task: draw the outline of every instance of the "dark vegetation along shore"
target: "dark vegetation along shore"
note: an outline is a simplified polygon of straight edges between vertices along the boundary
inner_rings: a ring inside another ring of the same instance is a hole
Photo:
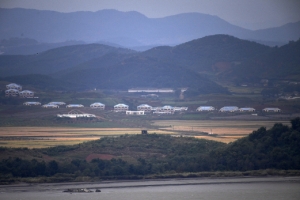
[[[99,140],[72,146],[62,146],[40,149],[24,149],[1,148],[0,179],[2,184],[21,182],[52,182],[75,181],[91,181],[113,179],[134,179],[180,177],[225,176],[277,175],[300,175],[300,118],[296,118],[291,121],[291,127],[280,124],[276,124],[269,130],[263,127],[253,132],[248,136],[228,144],[187,137],[175,137],[155,134],[139,135],[123,135],[119,137],[107,137]]]

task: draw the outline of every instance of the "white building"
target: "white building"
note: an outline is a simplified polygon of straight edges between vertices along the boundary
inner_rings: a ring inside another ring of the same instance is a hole
[[[97,115],[84,113],[80,114],[76,114],[72,113],[74,114],[57,114],[57,117],[60,118],[95,118],[96,116]]]
[[[81,104],[69,104],[65,107],[68,108],[76,108],[85,107]]]
[[[50,102],[47,104],[59,105],[57,106],[65,105],[67,103],[63,102]]]
[[[152,113],[154,114],[160,114],[158,115],[163,114],[174,114],[174,111],[161,111],[157,110]]]
[[[160,111],[170,111],[174,112],[174,107],[168,105],[164,105],[166,106],[161,107]]]
[[[146,95],[141,95],[141,97],[145,98],[149,97],[150,98],[157,98],[160,96],[156,94],[148,94]]]
[[[136,88],[134,89],[128,89],[128,92],[131,93],[173,93],[174,91],[173,89],[167,88],[162,88],[158,89],[152,88]]]
[[[34,97],[34,92],[29,90],[24,90],[20,92],[19,91],[19,96],[25,98],[30,98]]]
[[[174,114],[175,110],[174,111],[174,107],[167,105],[166,105],[162,107],[157,107],[155,111],[154,110],[153,114]]]
[[[239,111],[239,108],[235,106],[227,106],[223,107],[218,111],[223,112],[235,112]]]
[[[114,111],[117,112],[123,112],[128,111],[129,107],[128,105],[124,104],[118,104],[114,106]]]
[[[42,104],[40,102],[24,102],[23,105],[30,106],[35,105],[33,106],[40,105]]]
[[[145,115],[145,111],[126,111],[126,115]]]
[[[255,109],[250,107],[246,107],[244,108],[240,108],[239,111],[242,112],[255,112]]]
[[[78,110],[71,110],[71,111],[67,113],[69,114],[57,114],[57,117],[60,118],[70,118],[72,119],[77,118],[96,118],[96,115],[92,114],[84,113]]]
[[[183,111],[187,111],[188,109],[188,107],[173,107],[174,111],[176,112],[177,111],[182,112]]]
[[[153,107],[152,106],[151,111],[157,111],[161,109],[161,107]]]
[[[196,111],[202,112],[203,111],[213,111],[216,109],[212,106],[201,106],[197,108]]]
[[[59,105],[53,104],[45,104],[41,106],[44,108],[59,108]]]
[[[264,108],[263,111],[266,112],[279,112],[282,110],[278,108]]]
[[[140,111],[142,111],[151,112],[152,108],[153,107],[147,104],[142,104],[138,106],[137,105],[137,110]]]
[[[15,89],[7,89],[9,90],[5,90],[5,96],[10,97],[8,96],[12,96],[15,97],[19,95],[19,90]]]
[[[99,102],[96,102],[90,105],[91,108],[97,108],[103,110],[105,109],[105,105]]]
[[[9,90],[10,89],[15,89],[19,91],[23,90],[22,89],[22,86],[15,83],[11,83],[7,85],[6,84],[6,88]]]

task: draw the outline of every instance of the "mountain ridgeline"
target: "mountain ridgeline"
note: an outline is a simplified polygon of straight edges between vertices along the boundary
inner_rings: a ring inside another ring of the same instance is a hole
[[[3,80],[20,83],[26,85],[36,82],[34,76],[28,76],[34,74],[39,74],[52,77],[44,80],[49,84],[49,80],[53,80],[52,89],[60,82],[59,90],[63,87],[66,89],[74,90],[79,88],[84,89],[119,89],[124,90],[136,87],[164,87],[177,88],[188,87],[197,94],[218,93],[228,93],[227,89],[215,83],[215,79],[223,80],[234,83],[247,81],[251,83],[261,79],[275,78],[282,79],[300,76],[299,63],[299,53],[300,40],[291,42],[281,47],[269,47],[253,42],[236,38],[232,36],[224,35],[214,35],[195,40],[172,47],[168,46],[159,46],[143,52],[138,52],[128,49],[98,44],[72,45],[53,49],[33,55],[0,55],[0,73]]]
[[[289,41],[298,39],[300,36],[300,22],[291,23],[284,26],[254,31],[242,28],[229,23],[219,17],[206,14],[196,13],[187,13],[159,18],[148,18],[140,13],[132,11],[130,12],[122,12],[115,10],[102,10],[95,12],[82,12],[62,13],[51,11],[15,8],[13,9],[2,9],[0,11],[1,15],[0,22],[0,39],[6,39],[20,37],[30,38],[45,43],[56,43],[68,41],[82,41],[88,43],[102,41],[118,44],[122,46],[129,47],[151,45],[175,45],[206,36],[218,34],[228,34],[243,39],[281,45]]]

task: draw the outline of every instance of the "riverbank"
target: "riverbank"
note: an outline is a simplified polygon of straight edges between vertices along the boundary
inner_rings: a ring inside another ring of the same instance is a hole
[[[0,185],[10,185],[14,186],[23,185],[49,184],[56,185],[67,185],[88,184],[104,182],[106,183],[121,182],[135,182],[133,181],[142,182],[149,182],[154,180],[156,181],[165,180],[180,179],[184,180],[205,178],[209,179],[236,178],[252,178],[285,177],[289,177],[300,178],[300,170],[283,170],[267,169],[265,170],[258,170],[239,172],[241,171],[224,171],[208,172],[186,173],[174,173],[154,175],[142,176],[132,176],[110,177],[74,177],[68,176],[61,174],[56,175],[52,177],[45,177],[23,178],[17,178],[1,177],[0,181]]]
[[[44,183],[36,184],[22,183],[10,185],[0,185],[0,193],[28,192],[47,192],[51,191],[62,192],[69,189],[77,189],[82,188],[95,191],[93,190],[101,189],[102,191],[106,189],[119,188],[127,188],[156,187],[176,186],[199,185],[222,184],[235,184],[258,183],[274,183],[287,182],[300,183],[300,176],[294,177],[282,177],[275,176],[271,177],[218,177],[190,178],[174,178],[170,179],[134,180],[113,180],[109,181],[89,182],[79,182],[57,183]]]

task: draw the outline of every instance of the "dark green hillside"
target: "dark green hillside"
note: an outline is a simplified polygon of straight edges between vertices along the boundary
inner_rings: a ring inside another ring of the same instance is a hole
[[[213,71],[213,64],[220,62],[230,62],[228,63],[237,62],[242,63],[254,58],[259,55],[269,50],[271,48],[257,43],[239,39],[232,36],[226,35],[211,35],[213,36],[208,36],[198,39],[173,47],[158,47],[144,52],[145,55],[161,59],[162,60],[167,60],[170,62],[176,63],[194,70],[199,71]]]
[[[89,44],[87,45],[79,45],[67,46],[49,50],[40,54],[23,56],[3,55],[0,56],[0,72],[1,76],[25,75],[30,74],[51,74],[66,69],[71,68],[82,63],[90,60],[94,58],[100,57],[108,53],[116,52],[117,53],[131,54],[136,52],[128,49],[117,48],[99,44]]]
[[[69,69],[63,70],[58,72],[53,75],[55,77],[62,77],[67,74],[71,73],[75,71],[86,70],[93,69],[97,69],[99,70],[106,67],[118,64],[118,63],[122,63],[122,61],[132,56],[132,54],[125,54],[117,52],[110,52],[112,53],[108,53],[100,57],[95,58],[88,61],[80,64]]]
[[[27,87],[43,90],[52,90],[50,91],[56,90],[61,91],[80,90],[84,89],[83,87],[75,83],[70,83],[69,81],[57,79],[51,77],[46,75],[38,74],[31,74],[29,75],[12,76],[3,78],[1,79],[5,81],[17,83],[23,85],[24,88],[29,88]]]
[[[235,67],[227,74],[222,77],[228,79],[230,77],[238,77],[241,79],[247,79],[252,82],[258,79],[258,80],[263,78],[272,79],[288,79],[291,77],[296,77],[296,78],[300,76],[300,40],[296,41],[292,41],[285,45],[281,47],[275,47],[270,50],[247,62]]]
[[[291,128],[281,124],[275,124],[272,129],[267,130],[263,127],[254,132],[248,136],[233,143],[228,145],[226,149],[222,151],[216,151],[211,153],[211,157],[216,157],[215,169],[230,170],[237,170],[241,171],[250,170],[266,169],[270,168],[275,169],[300,169],[300,117],[295,119],[291,120],[292,126]]]
[[[121,61],[117,64],[103,67],[102,64],[97,65],[97,62],[84,63],[85,69],[74,71],[69,71],[69,73],[61,77],[61,79],[72,81],[90,88],[117,89],[124,89],[126,90],[130,88],[141,87],[153,87],[157,88],[168,87],[172,88],[189,87],[195,89],[200,93],[227,93],[227,90],[206,78],[190,70],[165,62],[160,62],[155,59],[137,55]]]
[[[34,177],[43,176],[52,177],[54,181],[67,181],[74,180],[81,176],[92,177],[95,179],[118,178],[140,178],[146,176],[163,176],[169,173],[173,174],[186,172],[193,173],[220,171],[240,171],[239,175],[249,175],[249,170],[264,170],[268,169],[279,170],[300,170],[300,118],[291,119],[292,128],[281,124],[275,124],[272,129],[267,130],[263,127],[252,133],[248,136],[229,144],[225,144],[207,140],[184,137],[175,137],[164,135],[151,134],[147,135],[125,135],[118,137],[109,137],[98,140],[71,146],[60,146],[43,149],[22,149],[0,148],[0,181],[5,182],[14,181],[16,177]]]
[[[69,46],[53,49],[36,55],[24,56],[0,56],[0,73],[2,77],[20,75],[39,74],[50,75],[63,81],[67,80],[74,85],[79,84],[81,88],[88,89],[94,88],[105,89],[126,89],[134,87],[169,87],[173,88],[186,87],[191,88],[186,94],[192,96],[200,94],[215,93],[227,93],[227,90],[214,82],[216,80],[220,83],[226,83],[226,85],[238,84],[248,82],[257,84],[262,78],[289,78],[293,75],[295,80],[300,76],[299,66],[300,62],[299,57],[300,41],[293,42],[281,47],[268,47],[252,42],[225,35],[213,35],[185,43],[174,47],[162,46],[140,53],[131,50],[106,46],[98,44],[80,45]],[[205,77],[201,75],[205,73]]]

